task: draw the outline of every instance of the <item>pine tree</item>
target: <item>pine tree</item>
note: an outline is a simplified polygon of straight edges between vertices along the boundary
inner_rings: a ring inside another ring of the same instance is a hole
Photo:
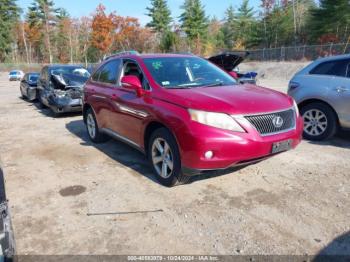
[[[170,27],[170,24],[172,20],[170,11],[166,0],[151,0],[151,7],[147,7],[147,9],[149,13],[147,15],[151,17],[152,21],[146,25],[149,27],[153,29],[157,32],[162,33],[168,31]]]
[[[14,42],[13,35],[11,32],[14,28],[14,26],[19,17],[19,13],[20,9],[19,8],[16,4],[16,0],[0,0],[0,61],[4,61],[8,56],[11,51],[11,44]]]
[[[55,24],[58,14],[61,9],[54,8],[54,2],[50,0],[34,0],[34,1],[29,8],[28,14],[28,18],[30,25],[34,25],[39,26],[42,28],[45,40],[45,43],[47,50],[49,58],[49,63],[53,63],[53,58],[51,34],[51,26]]]
[[[231,4],[226,11],[225,13],[224,24],[221,30],[224,36],[224,39],[225,45],[228,49],[232,49],[234,45],[235,37],[235,33],[237,29],[236,21],[236,17],[233,6]]]
[[[248,41],[249,35],[252,31],[252,25],[254,21],[254,9],[253,7],[249,7],[249,0],[243,0],[243,1],[240,7],[238,8],[237,17],[236,22],[237,20],[237,28],[239,28],[239,30],[237,30],[237,38],[236,42],[241,44],[237,44],[240,45],[246,46]]]
[[[311,15],[309,23],[310,33],[315,41],[320,39],[320,38],[328,35],[330,38],[334,38],[340,41],[348,38],[350,29],[349,30],[350,20],[350,4],[349,0],[320,0],[319,7],[314,8],[311,12]]]
[[[181,26],[184,31],[187,35],[187,36],[191,41],[200,39],[205,37],[207,31],[208,25],[208,19],[205,13],[204,8],[200,0],[185,0],[184,4],[180,8],[184,10],[180,17]]]

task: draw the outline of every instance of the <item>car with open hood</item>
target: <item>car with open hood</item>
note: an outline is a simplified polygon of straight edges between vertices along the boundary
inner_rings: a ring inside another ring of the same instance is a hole
[[[42,105],[49,107],[55,114],[70,112],[80,112],[82,109],[82,96],[84,84],[90,76],[90,74],[84,67],[77,65],[50,65],[42,68],[38,82],[37,91],[38,89],[38,98]]]
[[[13,261],[15,253],[15,243],[13,230],[10,212],[6,195],[4,174],[2,164],[0,158],[0,253],[0,261]]]
[[[22,97],[28,100],[29,101],[35,101],[33,100],[37,99],[37,85],[39,77],[39,73],[37,72],[32,72],[30,73],[26,73],[22,79],[20,83],[20,90]]]
[[[224,71],[207,60],[191,55],[169,54],[140,55],[132,53],[122,53],[109,58],[100,65],[85,85],[83,113],[88,135],[93,142],[100,143],[111,137],[121,140],[146,154],[157,178],[163,185],[170,186],[187,182],[190,176],[198,175],[215,170],[225,170],[234,166],[252,164],[294,148],[300,143],[303,125],[298,109],[293,99],[287,95],[273,90],[249,84],[239,84]]]
[[[237,51],[235,52],[224,52],[214,56],[208,58],[209,61],[218,66],[224,70],[228,73],[240,83],[245,83],[256,84],[256,80],[257,74],[256,72],[249,72],[245,73],[239,72],[238,66],[249,56],[249,52],[245,51]]]

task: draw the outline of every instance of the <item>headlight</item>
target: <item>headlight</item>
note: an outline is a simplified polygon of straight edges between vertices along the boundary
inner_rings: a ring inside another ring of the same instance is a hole
[[[238,132],[245,132],[245,130],[230,116],[226,114],[201,111],[190,109],[189,108],[189,112],[192,120],[200,123],[206,125],[222,129]]]
[[[299,109],[297,104],[295,100],[293,98],[294,109],[296,113],[296,116],[299,117],[300,115]]]
[[[66,96],[66,92],[61,90],[54,90],[54,95],[59,98],[62,98]]]

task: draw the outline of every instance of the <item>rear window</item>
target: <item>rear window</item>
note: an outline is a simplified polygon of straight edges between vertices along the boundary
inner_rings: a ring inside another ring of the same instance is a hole
[[[29,77],[29,81],[33,82],[37,82],[39,75],[30,75]]]
[[[334,76],[347,77],[349,68],[350,60],[334,60],[336,61],[331,61],[322,63],[320,64],[310,71],[310,74],[317,75],[329,75]]]

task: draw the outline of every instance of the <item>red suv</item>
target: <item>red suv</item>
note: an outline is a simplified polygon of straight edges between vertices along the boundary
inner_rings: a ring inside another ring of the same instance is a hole
[[[123,53],[108,58],[98,68],[86,84],[84,93],[83,116],[90,139],[96,143],[104,142],[109,136],[124,141],[147,155],[158,180],[164,185],[169,186],[187,182],[189,177],[210,171],[229,168],[233,166],[251,164],[296,147],[300,143],[303,125],[298,109],[292,98],[279,92],[249,84],[240,85],[227,73],[207,60],[191,55],[173,54],[140,55],[132,53]]]

